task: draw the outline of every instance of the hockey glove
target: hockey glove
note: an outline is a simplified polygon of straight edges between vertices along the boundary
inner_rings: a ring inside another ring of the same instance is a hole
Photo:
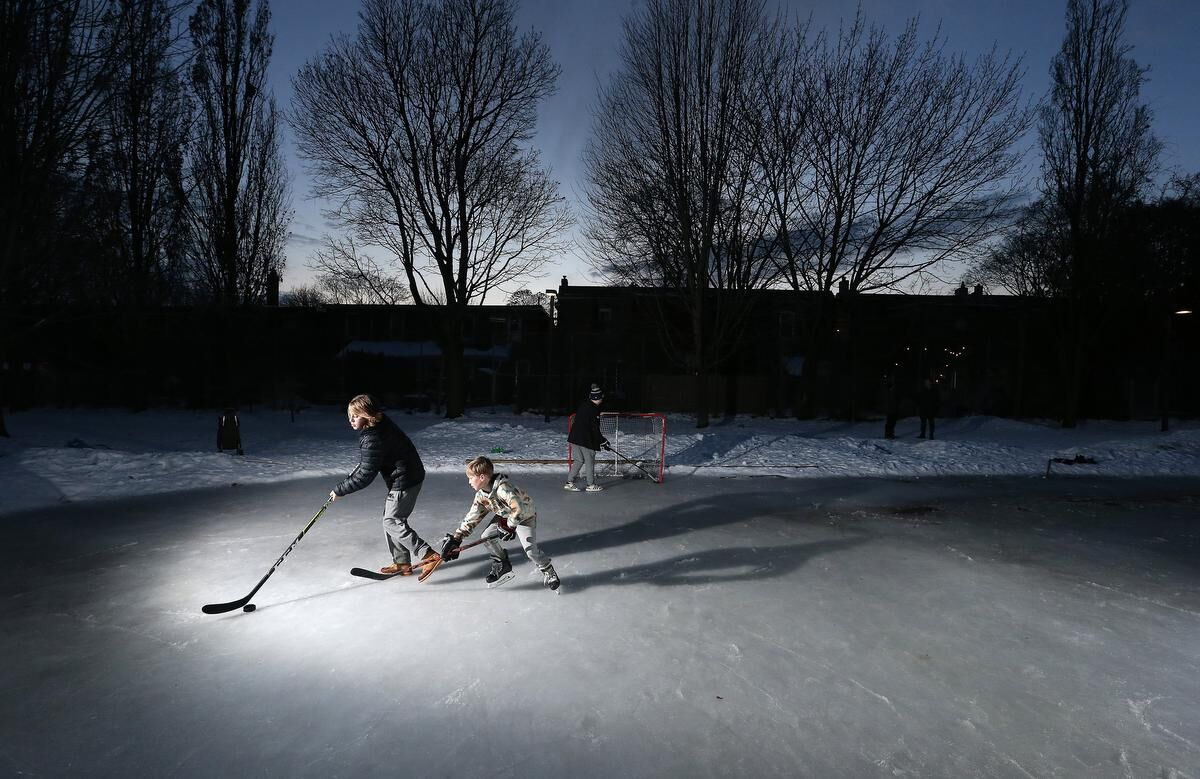
[[[462,540],[451,534],[446,534],[443,538],[440,553],[443,560],[450,561],[458,558],[459,554],[458,548],[459,548]]]
[[[510,526],[504,518],[498,517],[496,523],[497,527],[502,532],[500,538],[505,541],[512,541],[515,537],[515,528]]]

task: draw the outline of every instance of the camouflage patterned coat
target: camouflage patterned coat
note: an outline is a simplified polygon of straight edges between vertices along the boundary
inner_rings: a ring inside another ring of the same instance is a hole
[[[508,531],[518,524],[525,524],[536,517],[536,511],[531,497],[524,491],[511,483],[507,475],[496,473],[487,488],[477,491],[470,509],[455,533],[459,538],[466,538],[478,524],[490,513],[496,513],[504,522]]]

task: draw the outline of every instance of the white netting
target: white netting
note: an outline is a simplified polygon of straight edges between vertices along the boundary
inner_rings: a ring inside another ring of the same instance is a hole
[[[664,468],[666,420],[663,414],[636,414],[603,412],[599,415],[601,432],[615,451],[601,451],[597,453],[597,470],[599,474],[618,474],[624,476],[650,478],[657,482],[662,482]]]

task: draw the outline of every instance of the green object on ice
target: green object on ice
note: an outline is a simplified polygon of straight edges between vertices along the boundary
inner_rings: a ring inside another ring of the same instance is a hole
[[[509,453],[510,450],[508,450],[500,446],[496,446],[491,449],[489,453],[498,454],[502,454]]]

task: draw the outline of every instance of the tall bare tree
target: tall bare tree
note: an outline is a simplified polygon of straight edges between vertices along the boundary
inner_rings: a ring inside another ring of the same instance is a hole
[[[111,44],[101,36],[105,0],[13,0],[0,3],[0,149],[0,300],[0,304],[52,302],[73,297],[81,265],[63,249],[64,229],[87,158],[87,148],[108,95],[104,87],[109,75]]]
[[[403,278],[415,303],[437,309],[446,366],[447,418],[464,413],[463,334],[464,308],[482,299],[499,284],[533,275],[559,247],[557,236],[570,224],[563,200],[529,144],[539,103],[553,91],[559,71],[537,33],[516,34],[513,0],[365,0],[356,37],[335,39],[319,57],[307,63],[293,80],[295,98],[291,117],[301,155],[310,162],[318,194],[340,204],[331,215],[363,242],[391,253],[395,278]],[[352,276],[359,270],[344,262],[343,268]]]
[[[195,239],[192,244],[196,281],[209,299],[226,304],[254,303],[264,301],[272,269],[281,275],[285,262],[283,251],[291,216],[286,170],[281,154],[279,114],[265,78],[274,39],[268,28],[270,13],[266,0],[201,0],[189,23],[196,54],[190,75],[198,109],[190,166],[191,185],[190,218]]]
[[[1066,35],[1051,67],[1052,85],[1050,98],[1040,111],[1039,132],[1043,157],[1043,192],[1067,230],[1067,339],[1063,346],[1063,426],[1074,427],[1079,416],[1079,391],[1082,365],[1087,361],[1087,322],[1097,315],[1101,283],[1099,269],[1106,264],[1105,251],[1117,213],[1144,192],[1155,170],[1161,145],[1151,132],[1151,111],[1139,98],[1146,71],[1129,56],[1131,47],[1123,41],[1128,0],[1067,0]]]
[[[773,192],[778,234],[775,249],[786,285],[797,291],[828,293],[843,282],[851,292],[923,285],[948,260],[961,261],[985,244],[1012,217],[1017,156],[1012,147],[1029,126],[1032,111],[1020,101],[1020,63],[993,50],[971,62],[946,52],[947,42],[938,36],[922,43],[914,19],[892,40],[881,27],[869,27],[861,12],[835,35],[820,33],[809,45],[807,25],[797,25],[789,56],[782,62],[778,93],[766,102],[769,153],[764,167]],[[804,397],[798,412],[809,413],[815,397],[814,373],[829,354],[833,322],[826,305],[828,294],[816,295],[814,317],[804,317]],[[848,379],[853,386],[857,371],[851,347]],[[848,321],[853,343],[853,316]]]
[[[810,61],[798,63],[810,72],[792,83],[806,92],[803,102],[810,114],[796,152],[803,156],[806,189],[785,217],[783,253],[787,277],[794,288],[829,292],[844,277],[852,292],[894,287],[950,258],[960,259],[994,235],[1012,215],[1013,173],[1019,161],[1013,145],[1029,126],[1031,111],[1020,101],[1020,63],[993,50],[970,63],[960,55],[946,54],[944,38],[920,42],[915,19],[892,41],[881,28],[868,28],[861,14],[834,38],[822,36]]]
[[[17,366],[27,357],[21,350],[33,332],[52,321],[58,314],[25,316],[19,307],[23,304],[56,304],[77,299],[86,287],[84,254],[70,250],[76,232],[73,223],[81,211],[80,184],[87,159],[87,149],[96,132],[97,118],[105,105],[111,48],[101,34],[105,0],[7,0],[0,4],[0,307],[0,361]],[[0,372],[0,435],[6,435],[2,408],[12,398]]]
[[[686,312],[686,325],[676,332],[668,310],[657,330],[674,341],[671,352],[685,356],[685,368],[695,378],[696,426],[709,425],[709,375],[733,354],[750,305],[746,291],[768,286],[776,276],[770,248],[770,205],[762,179],[758,150],[762,131],[761,76],[769,70],[764,61],[778,52],[779,40],[772,37],[761,0],[650,0],[625,19],[620,68],[600,95],[592,137],[585,154],[589,216],[586,232],[596,250],[595,267],[611,280],[674,289],[679,309]]]
[[[182,282],[187,230],[182,175],[190,125],[190,103],[186,96],[181,71],[186,64],[179,43],[181,6],[165,0],[112,0],[103,31],[113,46],[111,77],[105,82],[109,97],[99,118],[97,133],[90,147],[86,186],[92,205],[88,220],[97,244],[93,253],[92,290],[103,302],[150,304],[166,302]]]

